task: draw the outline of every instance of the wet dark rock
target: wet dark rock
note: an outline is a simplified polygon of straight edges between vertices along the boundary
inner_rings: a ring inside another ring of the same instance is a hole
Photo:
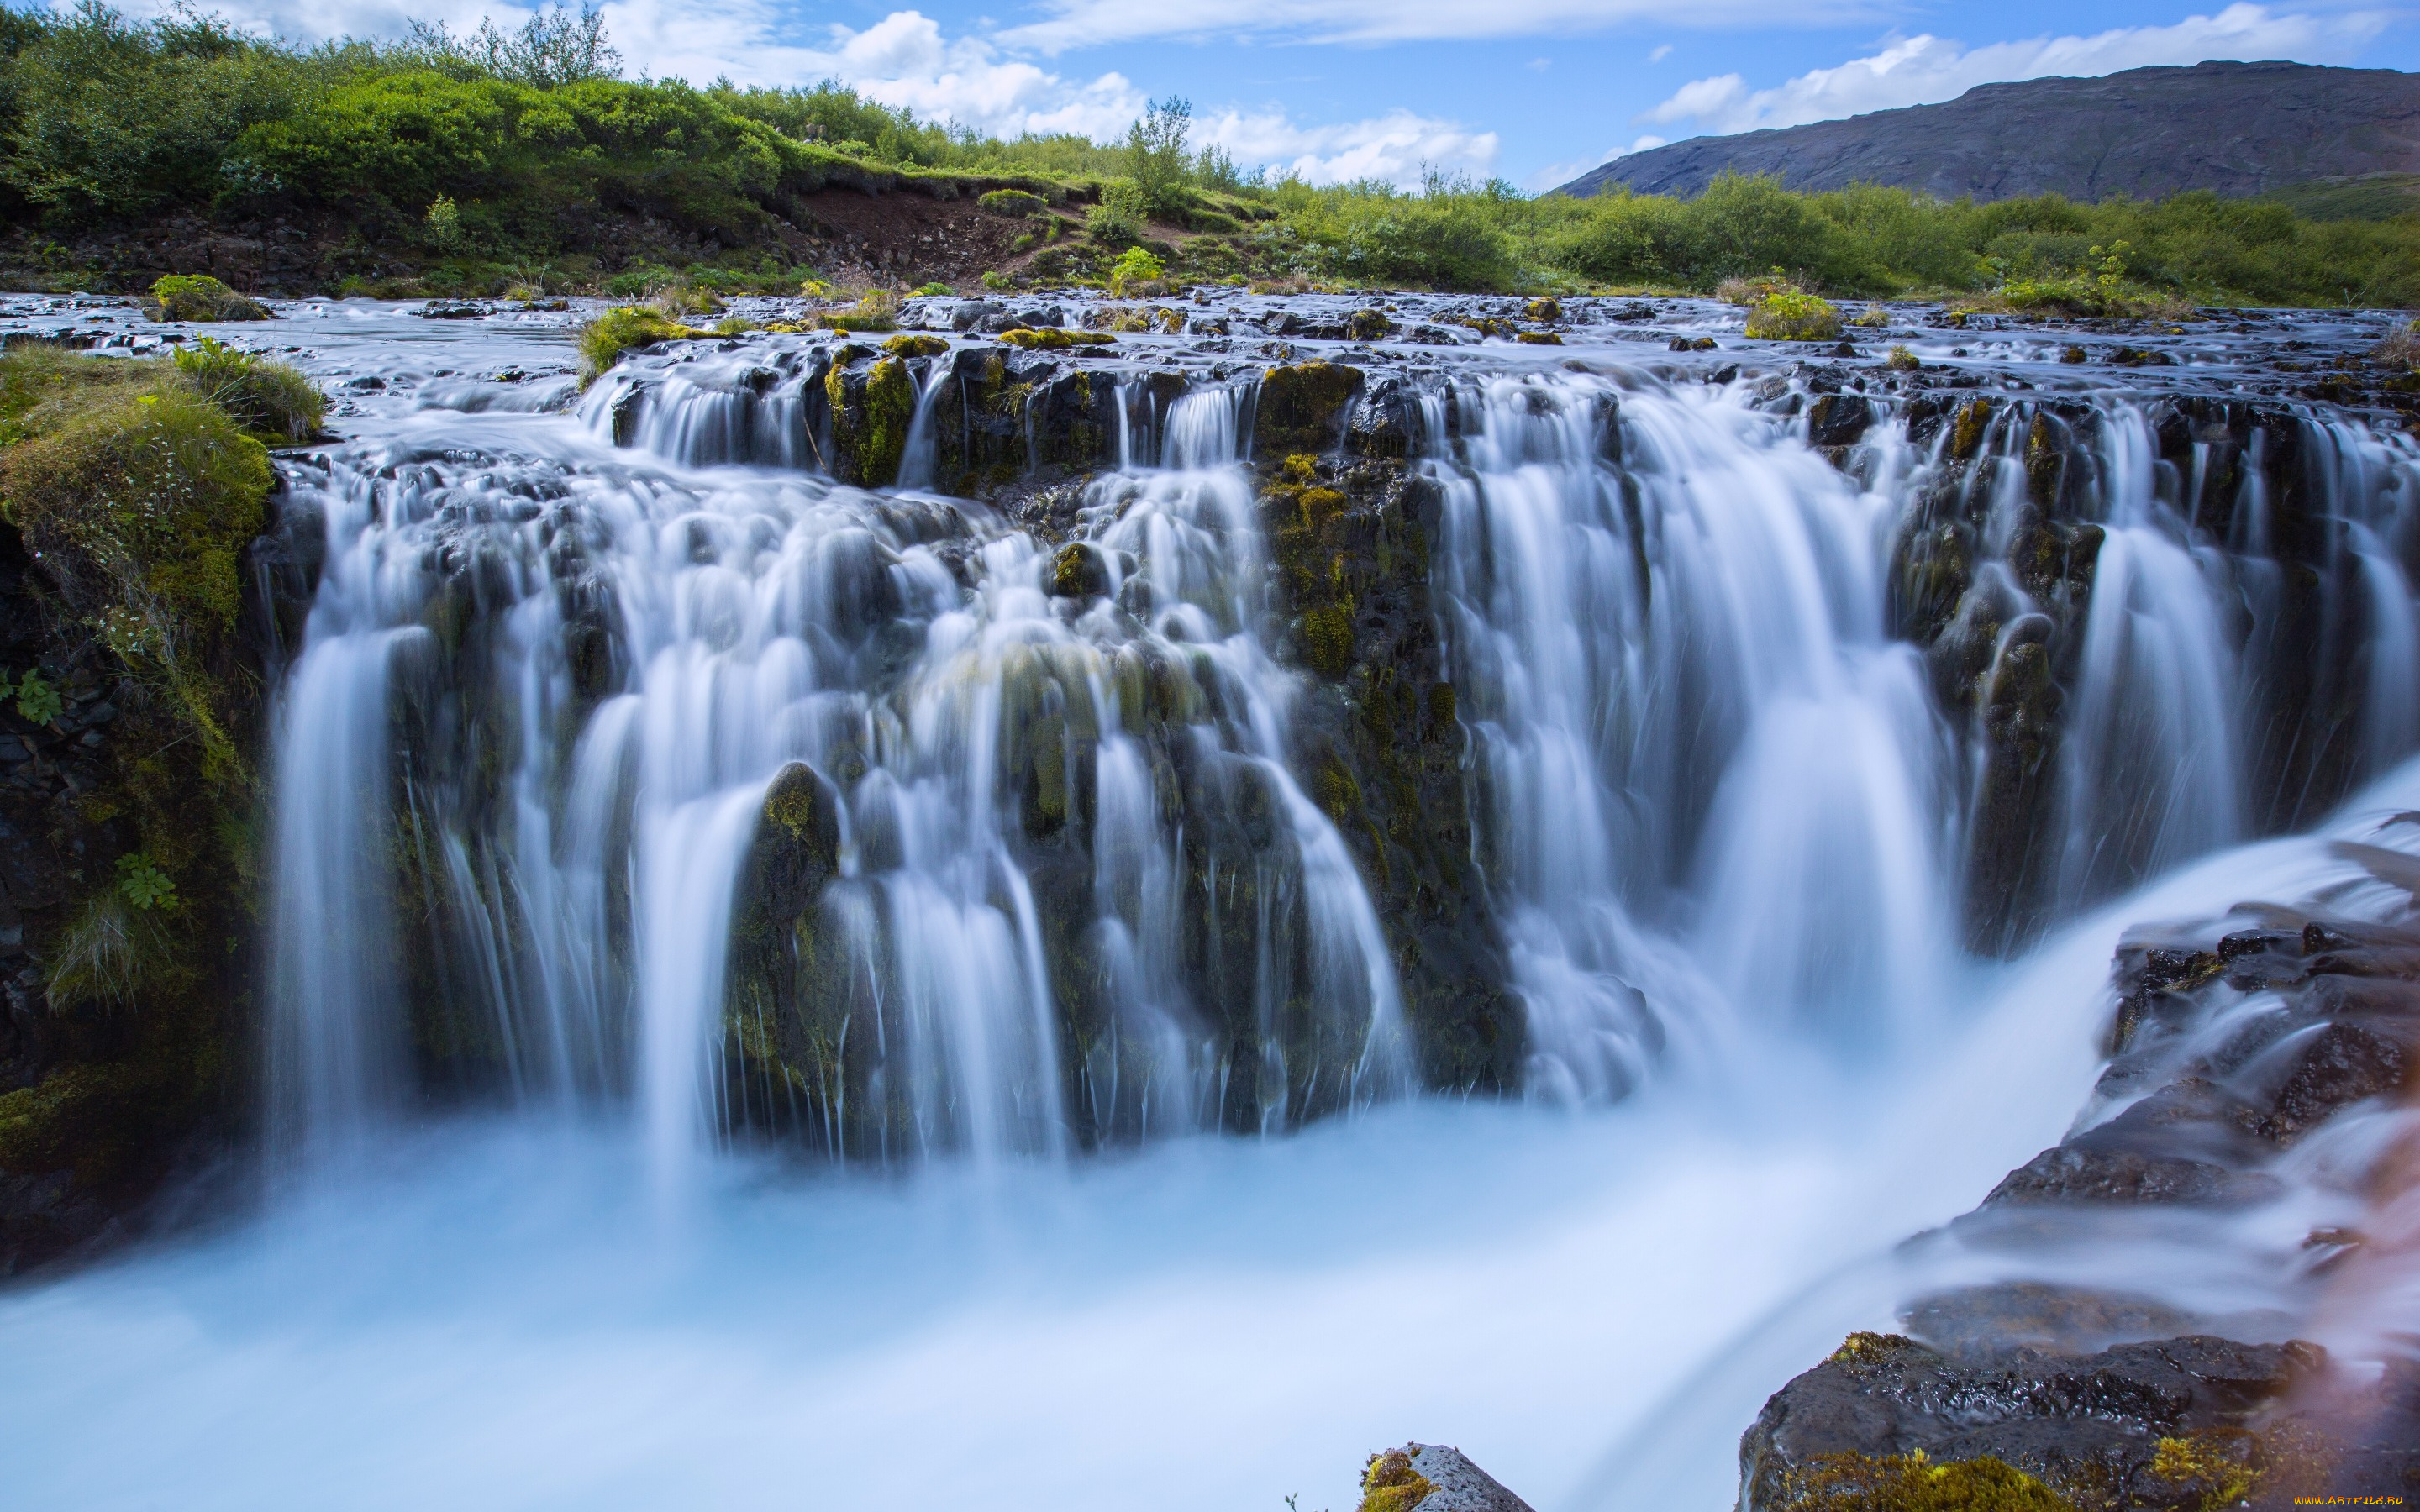
[[[1366,377],[1358,368],[1314,360],[1295,365],[1272,367],[1263,375],[1255,403],[1252,431],[1253,455],[1273,460],[1299,453],[1324,453],[1334,447],[1341,438],[1351,406],[1365,387]]]
[[[2162,1442],[2222,1443],[2324,1364],[2323,1352],[2309,1344],[2255,1345],[2194,1335],[2071,1357],[2021,1350],[2007,1356],[1962,1361],[1901,1336],[1860,1333],[1825,1363],[1797,1377],[1771,1398],[1742,1440],[1742,1506],[1749,1512],[1792,1506],[1792,1475],[1825,1456],[1900,1457],[1920,1449],[1931,1462],[1946,1464],[1996,1458],[2084,1504],[2165,1507],[2197,1504],[2199,1489],[2177,1485],[2160,1473]]]
[[[1819,447],[1850,446],[1860,440],[1873,421],[1873,409],[1869,401],[1861,397],[1832,393],[1818,399],[1807,410],[1810,442]]]

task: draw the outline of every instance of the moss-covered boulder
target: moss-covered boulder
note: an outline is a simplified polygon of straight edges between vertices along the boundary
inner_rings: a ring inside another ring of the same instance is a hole
[[[1389,937],[1421,1075],[1435,1088],[1508,1089],[1517,1086],[1525,1023],[1487,908],[1484,884],[1472,861],[1472,820],[1463,768],[1467,744],[1429,601],[1430,544],[1440,525],[1435,487],[1394,460],[1336,461],[1300,453],[1266,462],[1262,477],[1263,518],[1274,559],[1278,601],[1293,630],[1288,651],[1311,674],[1295,717],[1293,765],[1353,851]]]
[[[94,360],[24,347],[0,356],[0,969],[14,984],[0,1005],[0,1275],[76,1249],[117,1226],[178,1159],[230,1133],[247,1096],[257,861],[251,850],[261,690],[247,622],[248,550],[262,529],[273,478],[260,441],[174,363]]]
[[[887,487],[896,481],[914,411],[916,393],[904,359],[887,355],[864,369],[836,363],[825,378],[825,393],[830,409],[832,450],[827,460],[835,478],[867,487]]]
[[[1255,455],[1265,459],[1327,452],[1341,439],[1353,403],[1365,387],[1366,377],[1358,367],[1312,361],[1289,366],[1271,367],[1264,372],[1259,385],[1253,419],[1252,449]]]
[[[1362,1497],[1357,1512],[1530,1512],[1529,1505],[1452,1446],[1413,1443],[1370,1456],[1361,1477]]]
[[[229,287],[217,278],[208,275],[168,275],[154,281],[146,308],[153,318],[167,321],[196,322],[237,322],[272,319],[272,312],[264,304]]]

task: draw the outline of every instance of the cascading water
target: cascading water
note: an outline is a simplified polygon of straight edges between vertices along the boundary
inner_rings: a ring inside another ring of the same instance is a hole
[[[1621,1504],[1721,1503],[1744,1418],[1780,1380],[1900,1302],[1880,1248],[1948,1218],[2059,1134],[2092,1085],[2110,946],[2129,921],[2360,885],[2321,843],[2240,841],[2309,825],[2367,779],[2362,812],[2411,805],[2420,722],[2420,449],[2353,417],[2183,407],[2140,393],[1842,390],[1839,375],[1671,371],[1575,332],[1572,347],[1386,354],[1404,418],[1399,453],[1336,431],[1321,455],[1274,454],[1269,387],[1169,337],[1185,375],[1134,362],[1055,367],[977,342],[897,362],[886,389],[803,337],[683,346],[625,363],[569,413],[420,364],[356,419],[354,440],[286,465],[292,528],[324,544],[315,601],[278,694],[269,1124],[289,1183],[260,1227],[0,1305],[8,1420],[60,1448],[21,1457],[31,1493],[130,1505],[204,1466],[221,1502],[775,1503],[806,1453],[831,1496],[905,1506],[958,1499],[973,1476],[1056,1504],[1270,1505],[1406,1433],[1456,1441],[1544,1507],[1627,1435]],[[1380,668],[1304,665],[1300,578],[1328,572],[1348,643],[1385,606],[1342,592],[1348,551],[1306,557],[1270,501],[1281,468],[1304,510],[1399,509],[1448,696],[1422,704],[1469,809],[1472,920],[1519,1006],[1518,1085],[1546,1109],[1419,1097],[1439,998],[1415,976],[1404,887],[1337,751],[1381,700]],[[379,336],[295,322],[344,363],[402,363]],[[754,1152],[803,1146],[848,1163],[783,1179]],[[1172,1443],[1246,1446],[1171,1483]],[[1063,1160],[1079,1148],[1149,1144],[1128,1160]]]
[[[1085,539],[1054,558],[979,508],[907,494],[876,498],[793,474],[665,471],[552,432],[540,455],[404,460],[413,442],[343,453],[296,484],[321,510],[332,563],[293,682],[279,867],[292,922],[281,934],[278,1084],[306,1148],[358,1123],[407,1040],[442,1035],[523,1102],[628,1088],[663,1171],[745,1118],[808,1120],[841,1147],[880,1153],[1058,1151],[1075,1137],[1135,1136],[1240,1121],[1262,1129],[1401,1088],[1406,1078],[1392,975],[1379,924],[1334,825],[1300,794],[1284,763],[1288,676],[1259,641],[1265,589],[1251,486],[1237,465],[1236,391],[1214,388],[1182,397],[1168,421],[1167,465],[1110,474],[1087,498]],[[768,1052],[761,1025],[722,1032],[734,929],[776,927],[734,907],[744,868],[783,796],[835,802],[834,878],[789,950],[829,951],[840,967],[814,1087]],[[791,456],[805,439],[794,394],[676,374],[659,394],[605,390],[587,412],[687,461]],[[1086,995],[1106,1011],[1068,1043],[1030,871],[1036,833],[1076,825],[1093,831],[1082,950],[1102,979]],[[400,907],[381,891],[390,856],[449,960],[439,1021],[401,1022]],[[1200,960],[1196,920],[1225,906],[1249,948]],[[1100,572],[1104,591],[1082,614],[1045,592],[1047,573]],[[1221,1041],[1198,990],[1244,1000],[1249,1039]]]

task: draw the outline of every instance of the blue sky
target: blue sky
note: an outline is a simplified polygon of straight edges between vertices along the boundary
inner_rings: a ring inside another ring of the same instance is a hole
[[[1371,175],[1412,181],[1424,162],[1544,189],[1640,143],[1789,124],[1949,98],[1980,82],[2220,58],[2273,58],[2420,70],[2420,6],[2326,4],[2164,5],[2133,0],[2039,0],[2021,6],[1934,3],[1931,0],[923,0],[913,8],[865,0],[608,0],[608,26],[633,71],[781,85],[836,75],[884,100],[989,130],[1072,130],[1114,136],[1146,100],[1179,94],[1192,100],[1198,131],[1247,162],[1268,162],[1320,180]],[[408,17],[517,23],[528,8],[473,0],[222,0],[227,14],[293,37],[400,33]]]

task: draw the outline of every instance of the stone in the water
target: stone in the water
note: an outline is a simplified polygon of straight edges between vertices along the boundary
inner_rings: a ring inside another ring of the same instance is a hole
[[[1533,1512],[1527,1504],[1453,1447],[1412,1443],[1372,1457],[1364,1473],[1360,1512]]]

